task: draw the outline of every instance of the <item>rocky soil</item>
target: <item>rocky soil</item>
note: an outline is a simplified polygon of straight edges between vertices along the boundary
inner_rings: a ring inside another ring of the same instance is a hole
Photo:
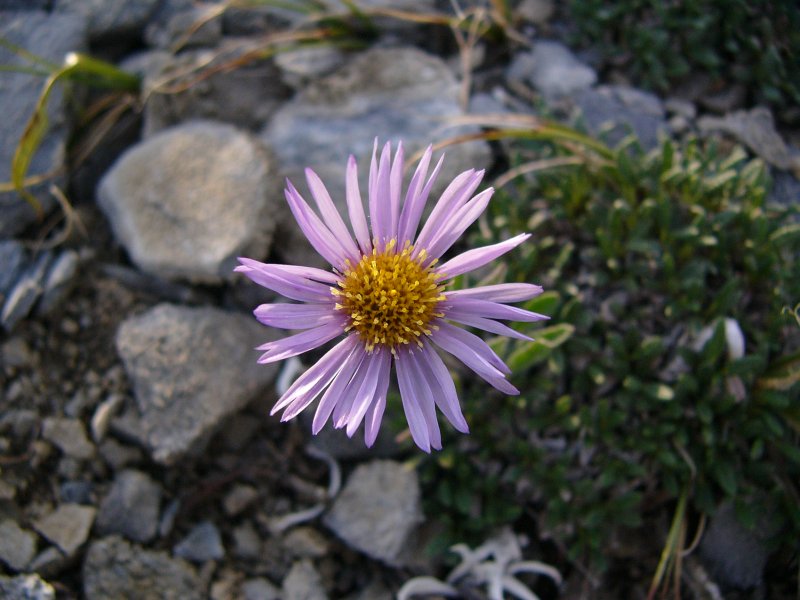
[[[97,99],[81,88],[67,93],[58,85],[49,103],[49,129],[29,173],[59,172],[55,180],[68,194],[80,226],[66,232],[47,183],[32,188],[51,215],[42,221],[14,192],[0,194],[0,598],[316,599],[388,600],[412,575],[443,575],[438,559],[422,552],[438,518],[423,512],[413,452],[387,423],[375,449],[366,451],[361,440],[328,430],[312,440],[307,422],[282,424],[267,416],[278,391],[299,368],[298,362],[258,367],[252,348],[280,335],[257,324],[248,311],[269,297],[231,272],[237,255],[296,264],[322,264],[294,226],[282,199],[285,176],[302,186],[304,167],[313,166],[337,202],[343,202],[344,164],[350,152],[359,157],[363,176],[374,139],[402,141],[411,153],[450,136],[476,130],[453,125],[464,114],[527,112],[538,106],[616,140],[633,130],[647,149],[655,146],[660,135],[718,135],[741,142],[772,165],[776,199],[795,202],[800,192],[797,155],[764,108],[709,104],[689,89],[666,99],[629,86],[621,74],[603,78],[589,56],[578,56],[558,40],[563,29],[547,0],[523,0],[517,9],[519,33],[531,42],[514,44],[511,56],[481,43],[474,48],[471,87],[465,98],[459,52],[449,30],[396,19],[380,18],[380,35],[356,52],[321,44],[245,62],[237,69],[213,69],[256,51],[268,36],[302,24],[293,12],[267,8],[213,12],[215,5],[182,0],[0,1],[0,37],[58,64],[69,51],[90,51],[142,76],[143,94],[137,110],[126,113],[79,165],[67,150],[82,131],[78,113]],[[10,160],[42,87],[42,79],[23,73],[0,73],[0,181],[10,181]],[[477,141],[449,147],[441,182],[470,167],[496,172],[506,163],[502,147]],[[552,584],[526,580],[545,598],[607,597],[562,557],[559,566],[568,579],[560,594]],[[762,581],[758,547],[731,567],[745,589]],[[371,1],[364,5],[430,12],[453,9],[433,0]],[[1,62],[22,65],[23,59],[0,47]],[[484,598],[480,589],[464,589],[464,598]]]

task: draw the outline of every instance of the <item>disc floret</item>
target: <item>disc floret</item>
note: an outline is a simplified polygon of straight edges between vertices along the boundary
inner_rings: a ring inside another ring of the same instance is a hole
[[[432,270],[436,260],[426,264],[427,252],[423,249],[415,253],[413,245],[407,242],[402,250],[398,253],[396,241],[392,238],[381,252],[374,248],[372,252],[363,256],[356,266],[348,260],[338,288],[330,288],[338,301],[334,307],[348,316],[350,320],[347,330],[354,329],[370,354],[376,346],[386,346],[393,351],[397,346],[412,343],[422,346],[421,336],[430,334],[437,327],[430,322],[445,315],[436,308],[445,298],[443,285],[438,284],[443,277]]]

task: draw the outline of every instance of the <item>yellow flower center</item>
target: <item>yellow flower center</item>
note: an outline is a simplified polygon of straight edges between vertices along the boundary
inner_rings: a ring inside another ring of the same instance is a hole
[[[412,258],[413,246],[407,243],[401,252],[395,252],[396,241],[392,239],[380,253],[373,249],[371,254],[363,256],[359,263],[354,266],[349,261],[338,288],[330,288],[338,300],[336,308],[349,316],[350,323],[346,330],[354,329],[362,339],[368,352],[372,351],[377,344],[389,347],[393,353],[396,346],[415,342],[422,347],[421,336],[430,334],[436,327],[430,324],[432,318],[444,316],[435,308],[446,297],[442,294],[444,287],[436,282],[443,276],[434,274],[432,268],[436,261],[423,267],[426,256],[425,250],[420,251],[416,258]]]

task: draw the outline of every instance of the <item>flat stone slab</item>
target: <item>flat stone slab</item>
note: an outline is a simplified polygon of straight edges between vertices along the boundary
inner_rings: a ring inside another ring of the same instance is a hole
[[[116,346],[134,390],[138,411],[137,433],[156,461],[166,464],[173,464],[186,454],[200,449],[226,418],[240,410],[261,391],[271,384],[277,374],[278,365],[257,365],[258,354],[252,348],[280,336],[272,330],[262,326],[249,316],[211,308],[191,308],[167,304],[160,304],[144,313],[125,320],[117,331]]]
[[[269,198],[279,198],[283,183],[276,175],[273,162],[263,147],[254,138],[230,125],[207,121],[193,121],[164,131],[136,145],[125,153],[101,180],[98,191],[98,203],[110,221],[115,235],[139,268],[166,279],[182,279],[196,282],[217,283],[231,279],[237,256],[265,256],[270,243],[274,224]]]
[[[84,595],[87,600],[117,600],[121,598],[158,598],[164,600],[199,600],[206,597],[205,589],[194,569],[182,559],[175,559],[163,552],[149,551],[128,543],[116,536],[111,536],[92,543],[83,564]]]
[[[400,566],[405,562],[404,551],[413,531],[424,519],[421,508],[419,483],[416,472],[395,461],[377,460],[358,466],[350,476],[343,490],[337,497],[331,509],[324,517],[324,524],[350,546],[373,558],[394,566]]]
[[[407,157],[431,144],[467,130],[452,126],[451,119],[463,115],[459,102],[460,86],[449,67],[441,59],[414,48],[373,48],[357,56],[335,72],[313,82],[274,114],[261,136],[278,156],[282,169],[299,189],[305,189],[304,169],[309,166],[321,177],[343,214],[346,206],[344,192],[345,170],[348,155],[353,153],[359,161],[362,197],[366,197],[366,184],[373,143],[376,135],[381,143],[403,141]],[[491,159],[488,145],[482,141],[453,146],[446,149],[447,157],[437,182],[439,191],[457,174],[467,169],[487,167]]]

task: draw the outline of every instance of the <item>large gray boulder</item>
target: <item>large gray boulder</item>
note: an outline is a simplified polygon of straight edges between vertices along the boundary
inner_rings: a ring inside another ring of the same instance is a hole
[[[306,189],[304,169],[309,166],[321,177],[342,214],[347,215],[344,188],[346,160],[351,152],[358,160],[362,197],[366,198],[369,163],[375,138],[381,143],[403,141],[407,158],[428,145],[473,129],[453,126],[453,119],[464,115],[459,103],[460,86],[449,67],[441,59],[411,47],[374,48],[356,56],[341,68],[329,75],[315,80],[274,114],[260,136],[277,156],[283,172],[302,191]],[[455,145],[446,149],[447,157],[430,199],[434,200],[454,176],[467,169],[488,167],[491,159],[489,148],[483,141]],[[302,250],[307,246],[287,209],[281,215],[283,225],[278,229],[283,240],[279,250],[283,259],[291,264],[314,259]]]
[[[133,387],[138,411],[134,432],[149,449],[154,460],[166,464],[173,464],[188,453],[199,450],[225,419],[241,409],[274,380],[278,368],[275,364],[261,365],[255,363],[258,355],[253,348],[277,336],[271,330],[260,325],[251,317],[211,308],[190,308],[161,303],[144,313],[125,320],[118,330],[116,340],[117,349]]]
[[[138,144],[123,155],[101,181],[98,192],[98,202],[110,221],[116,237],[140,269],[167,279],[183,279],[197,282],[218,283],[231,278],[237,255],[260,257],[266,255],[274,226],[270,199],[280,197],[281,184],[269,155],[256,140],[232,126],[213,122],[197,121],[171,128]]]

